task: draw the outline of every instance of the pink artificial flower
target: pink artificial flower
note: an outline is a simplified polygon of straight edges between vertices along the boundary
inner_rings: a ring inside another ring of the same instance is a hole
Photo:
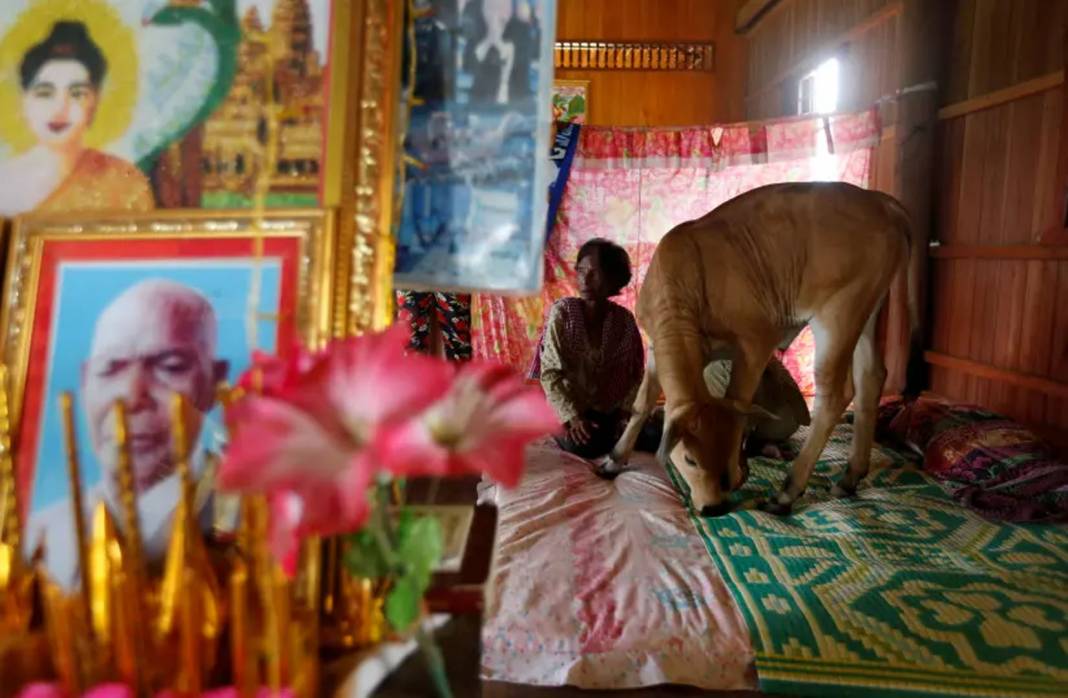
[[[419,354],[406,355],[410,329],[397,323],[384,332],[343,339],[332,344],[302,382],[286,393],[287,397],[308,409],[322,422],[336,421],[364,446],[370,442],[377,426],[424,409],[446,393],[452,381],[453,369],[448,363]]]
[[[201,698],[241,698],[241,692],[235,687],[224,687],[205,691],[200,694]],[[257,698],[294,698],[293,690],[288,688],[283,688],[276,692],[271,691],[269,688],[260,688],[256,694]],[[170,691],[166,691],[157,694],[156,698],[177,698],[177,694]]]
[[[58,683],[50,683],[38,682],[25,685],[18,694],[18,698],[66,698],[66,693],[63,691]]]
[[[329,535],[349,532],[359,529],[366,522],[370,510],[367,495],[372,473],[369,467],[353,467],[343,470],[337,477],[322,483],[314,483],[298,488],[275,489],[268,496],[269,519],[268,524],[268,546],[288,576],[292,576],[296,571],[300,540],[310,535]]]
[[[355,442],[330,424],[324,424],[302,409],[279,398],[249,394],[228,409],[228,419],[234,426],[219,473],[219,484],[226,489],[247,492],[267,492],[282,488],[294,488],[306,484],[328,480],[355,464],[354,459],[364,460],[362,445]]]
[[[476,362],[461,367],[448,394],[421,413],[400,424],[387,425],[378,446],[378,454],[383,464],[393,473],[403,476],[444,476],[482,472],[508,488],[519,483],[524,465],[524,448],[528,442],[559,429],[558,419],[539,389],[525,385],[519,376],[504,365]]]
[[[268,494],[271,510],[271,547],[277,557],[291,571],[300,537],[315,534],[328,535],[356,530],[366,521],[369,509],[366,492],[376,470],[372,448],[382,426],[425,409],[448,391],[452,370],[444,361],[404,354],[409,332],[401,325],[386,332],[337,341],[318,354],[297,356],[285,364],[260,357],[262,391],[251,391],[228,410],[227,420],[235,429],[219,471],[219,485],[228,490]]]
[[[119,683],[109,683],[107,684],[101,684],[87,691],[83,694],[83,698],[136,698],[136,693],[129,686]]]
[[[321,358],[321,354],[309,352],[302,347],[297,347],[285,358],[254,350],[252,357],[252,365],[239,379],[236,386],[251,394],[274,395],[301,378],[300,376],[310,371]]]

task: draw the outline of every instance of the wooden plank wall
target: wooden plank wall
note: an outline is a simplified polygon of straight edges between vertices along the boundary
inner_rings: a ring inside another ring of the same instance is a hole
[[[1031,425],[1066,447],[1068,440],[1068,233],[1063,228],[1067,144],[1061,142],[1065,98],[1063,80],[1067,0],[937,0],[953,4],[953,26],[945,59],[938,142],[939,164],[935,177],[936,215],[934,238],[942,244],[931,251],[929,351],[932,390],[953,399],[981,404]],[[759,119],[796,114],[796,79],[838,49],[844,62],[840,109],[861,109],[897,89],[899,0],[782,0],[748,30],[747,118]],[[873,187],[892,192],[896,151],[886,132],[875,163]],[[893,134],[893,101],[883,105],[884,123]]]
[[[713,72],[678,72],[557,70],[556,77],[562,79],[591,80],[589,123],[600,125],[631,126],[685,126],[738,121],[744,119],[745,41],[734,32],[735,14],[740,5],[740,0],[560,0],[558,7],[557,40],[674,41],[712,41],[716,45]]]
[[[797,79],[828,57],[836,55],[840,61],[839,110],[844,111],[864,110],[885,95],[892,95],[898,86],[897,27],[901,6],[896,0],[781,0],[748,31],[748,79],[746,87],[746,119],[765,119],[797,115]],[[893,103],[888,101],[882,113],[884,135],[873,166],[873,188],[891,192],[894,181]]]
[[[1066,0],[958,0],[940,118],[940,165],[937,184],[937,238],[942,246],[932,250],[931,388],[934,392],[985,406],[1028,423],[1052,436],[1068,435],[1068,235],[1063,234],[1063,196],[1058,179],[1065,97],[1063,83]]]
[[[898,51],[898,30],[902,8],[901,0],[780,0],[747,31],[749,76],[746,92],[747,119],[767,119],[797,115],[797,80],[830,56],[837,56],[840,63],[839,111],[858,111],[868,108],[885,96],[895,94],[900,82]],[[891,100],[881,101],[882,138],[874,154],[870,187],[894,195],[896,186],[895,103]],[[888,343],[897,346],[902,342],[901,335],[908,330],[902,310],[884,312],[882,331]],[[906,380],[904,360],[888,363],[887,393],[900,390]],[[905,291],[903,285],[892,292],[902,308]]]

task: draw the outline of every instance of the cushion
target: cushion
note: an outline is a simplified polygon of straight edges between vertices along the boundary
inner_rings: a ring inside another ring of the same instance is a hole
[[[1049,446],[1026,427],[980,407],[955,404],[935,399],[923,398],[909,403],[898,400],[881,405],[877,427],[880,440],[910,449],[923,456],[923,469],[942,482],[957,500],[989,518],[1012,521],[1045,521],[1068,520],[1068,465],[1056,459]]]
[[[927,446],[936,435],[961,426],[985,421],[1002,419],[999,415],[977,406],[952,403],[927,397],[908,402],[896,397],[881,404],[877,420],[877,431],[882,441],[911,450],[922,456]]]

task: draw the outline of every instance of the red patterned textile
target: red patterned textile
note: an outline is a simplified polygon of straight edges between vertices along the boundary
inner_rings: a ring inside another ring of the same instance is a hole
[[[545,284],[540,296],[519,299],[477,295],[473,305],[474,355],[503,361],[522,371],[528,367],[551,303],[577,292],[573,264],[580,245],[594,237],[605,237],[623,246],[631,256],[635,278],[616,302],[633,311],[637,290],[659,239],[674,226],[701,216],[740,193],[774,182],[837,180],[868,186],[872,151],[880,135],[876,109],[856,114],[766,122],[673,129],[640,129],[585,126],[545,257]],[[808,397],[812,395],[812,334],[806,329],[782,359]]]

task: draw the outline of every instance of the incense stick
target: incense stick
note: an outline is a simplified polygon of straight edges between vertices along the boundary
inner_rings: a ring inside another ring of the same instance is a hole
[[[91,590],[87,532],[86,534],[84,499],[81,485],[80,466],[78,458],[76,429],[74,416],[73,395],[69,392],[63,392],[59,398],[59,404],[64,437],[68,476],[75,529],[77,557],[82,590],[81,594],[86,619],[91,617]]]
[[[195,518],[195,514],[192,510],[193,504],[193,481],[190,468],[189,453],[190,449],[187,436],[185,418],[185,405],[184,396],[176,391],[172,396],[172,431],[173,453],[180,484],[180,495],[187,505],[189,518]]]
[[[117,467],[120,503],[124,520],[124,538],[133,573],[138,585],[144,578],[144,561],[141,530],[137,502],[137,491],[129,445],[127,413],[125,404],[120,400],[114,404],[115,440],[117,455]]]

